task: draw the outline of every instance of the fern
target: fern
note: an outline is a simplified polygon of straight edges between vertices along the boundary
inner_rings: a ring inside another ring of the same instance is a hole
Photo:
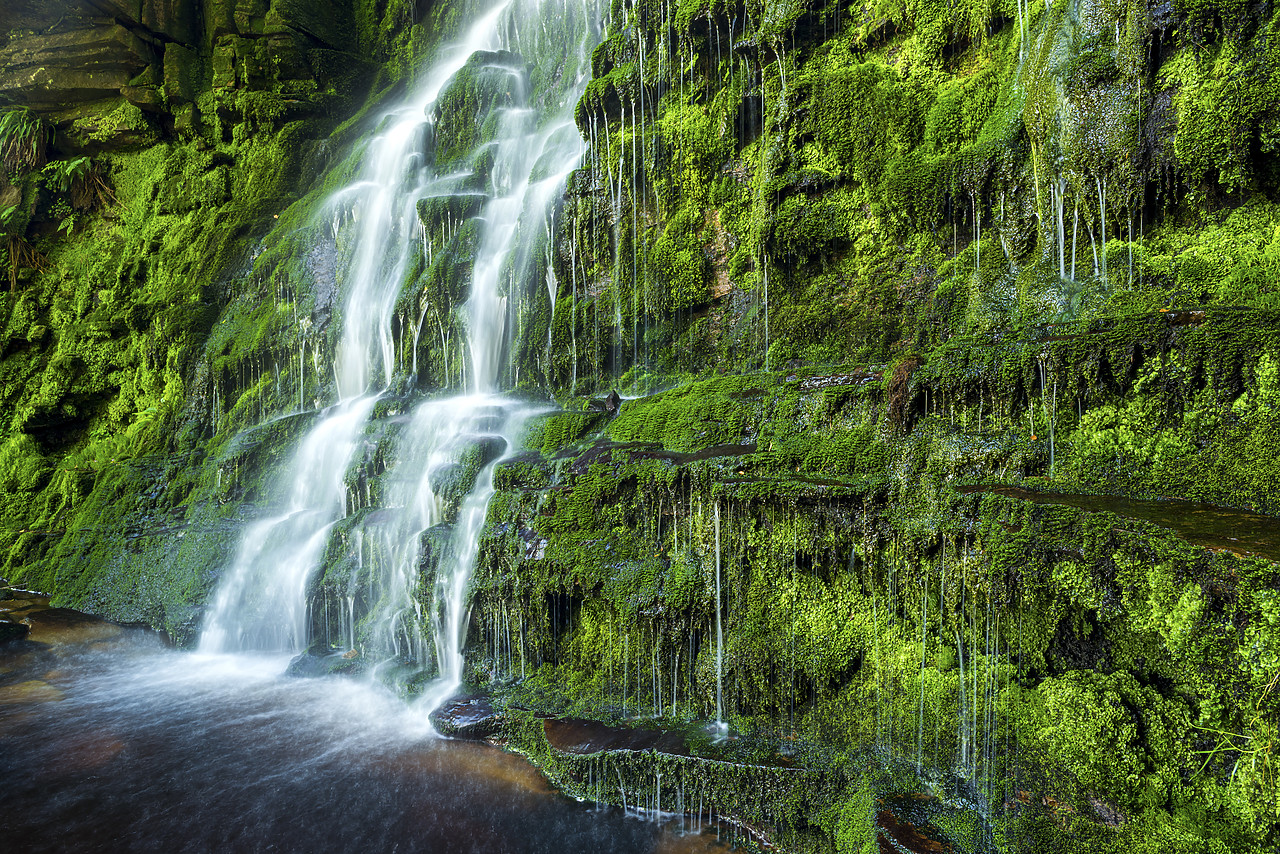
[[[0,159],[5,169],[12,173],[43,168],[46,162],[46,150],[49,134],[47,125],[39,116],[24,108],[15,108],[0,114]]]
[[[69,193],[71,205],[76,211],[87,211],[96,206],[104,206],[115,201],[114,196],[101,171],[87,155],[66,160],[50,161],[42,170],[42,175],[48,187],[58,193]]]
[[[71,189],[74,183],[87,177],[91,169],[90,157],[82,156],[68,160],[57,160],[48,163],[42,170],[47,186],[58,192],[66,192]]]

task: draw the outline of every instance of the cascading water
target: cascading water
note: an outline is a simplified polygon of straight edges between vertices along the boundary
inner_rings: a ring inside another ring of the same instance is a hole
[[[307,582],[324,549],[330,528],[345,512],[345,472],[357,449],[356,436],[371,412],[375,397],[367,396],[332,407],[299,445],[289,468],[293,475],[286,512],[250,526],[243,538],[234,563],[226,570],[200,641],[201,652],[221,652],[237,650],[298,651],[306,640],[306,616],[305,599]]]
[[[536,241],[548,239],[547,210],[584,151],[571,114],[590,73],[589,51],[598,36],[592,4],[548,10],[542,3],[505,0],[485,10],[461,38],[441,48],[412,95],[383,119],[381,131],[358,153],[364,165],[359,177],[330,201],[336,244],[350,257],[345,268],[343,326],[333,369],[339,403],[320,413],[287,469],[289,503],[286,512],[249,527],[209,611],[200,646],[207,653],[245,650],[300,651],[308,645],[308,587],[341,526],[360,553],[340,594],[317,605],[317,613],[341,615],[343,645],[354,645],[379,675],[439,673],[423,702],[434,707],[460,683],[468,614],[467,591],[493,486],[493,467],[514,445],[530,407],[495,394],[506,375],[519,295],[533,282],[545,283],[545,272],[533,269],[547,254]],[[473,215],[476,237],[464,306],[428,305],[415,277],[421,261],[436,257],[460,223],[435,234],[419,216],[423,200],[448,201]],[[378,402],[401,412],[401,392],[418,381],[417,331],[397,327],[397,307],[409,299],[411,320],[432,311],[440,329],[443,385],[451,382],[449,360],[462,356],[468,394],[419,403],[408,418],[378,418]],[[466,118],[483,128],[471,153],[452,151],[436,165],[441,103],[468,67],[493,96],[488,114]],[[549,13],[559,17],[571,51],[550,90],[533,95],[520,49],[538,51]],[[352,474],[381,443],[382,488],[356,508],[347,499]],[[456,322],[465,338],[462,352],[449,353],[447,328]],[[411,358],[403,356],[405,333],[416,343]],[[430,591],[418,584],[433,568],[435,581]]]

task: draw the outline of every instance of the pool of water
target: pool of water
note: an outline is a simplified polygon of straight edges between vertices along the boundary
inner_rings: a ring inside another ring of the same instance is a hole
[[[528,762],[488,744],[445,740],[434,735],[425,714],[378,686],[337,677],[302,679],[282,676],[288,660],[280,656],[206,655],[168,650],[155,635],[63,614],[61,620],[34,614],[30,639],[0,645],[0,848],[11,851],[211,851],[666,852],[677,854],[728,850],[710,829],[684,833],[680,818],[655,823],[575,801],[555,792]]]

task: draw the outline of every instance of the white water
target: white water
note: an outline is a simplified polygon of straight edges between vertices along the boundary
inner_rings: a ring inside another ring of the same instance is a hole
[[[357,448],[355,438],[367,419],[377,398],[368,396],[334,406],[303,440],[290,463],[292,478],[288,506],[283,514],[252,524],[245,533],[233,564],[225,572],[199,643],[202,652],[223,652],[239,650],[297,651],[306,641],[306,583],[319,560],[332,525],[346,513],[344,475]]]
[[[346,253],[341,335],[332,371],[339,403],[322,413],[282,474],[289,499],[285,512],[249,526],[212,602],[199,647],[206,652],[263,650],[297,653],[308,646],[308,589],[338,523],[357,509],[347,505],[348,471],[365,464],[385,426],[371,420],[377,404],[399,377],[419,372],[416,347],[407,354],[394,325],[398,302],[416,299],[408,313],[423,319],[431,307],[443,341],[454,318],[465,332],[466,365],[451,370],[445,346],[445,375],[434,378],[447,387],[453,373],[465,378],[470,394],[420,403],[393,445],[381,496],[365,496],[351,539],[356,559],[351,582],[333,602],[344,642],[378,666],[439,670],[423,701],[430,708],[446,699],[461,681],[469,611],[468,589],[493,488],[493,466],[514,444],[530,407],[496,396],[501,384],[512,381],[509,353],[520,296],[531,282],[547,282],[536,240],[546,237],[549,207],[584,151],[571,114],[588,77],[594,13],[590,7],[503,0],[485,11],[458,40],[439,49],[408,98],[382,118],[381,129],[358,154],[364,167],[356,180],[333,196],[324,218],[333,222],[338,249]],[[433,110],[446,85],[477,51],[536,51],[547,36],[547,14],[581,23],[577,48],[558,91],[540,100],[553,106],[544,114],[531,107],[525,71],[518,61],[501,68],[513,77],[507,102],[493,109],[498,133],[487,144],[491,159],[468,298],[463,306],[429,306],[405,285],[420,253],[429,259],[437,250],[417,219],[418,199],[477,193],[466,156],[442,174],[435,168]],[[449,525],[432,543],[448,542],[436,558],[434,587],[420,591],[423,532]],[[458,471],[479,464],[473,484],[457,487]],[[329,615],[329,599],[317,604],[317,613]],[[417,326],[400,332],[418,342]]]

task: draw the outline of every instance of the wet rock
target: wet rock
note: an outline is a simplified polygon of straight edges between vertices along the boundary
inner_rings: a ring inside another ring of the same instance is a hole
[[[152,86],[125,86],[120,90],[126,100],[144,112],[151,113],[165,113],[165,105],[164,100],[159,90]]]
[[[439,733],[448,737],[464,739],[483,739],[495,734],[500,729],[502,718],[501,712],[495,709],[485,697],[458,697],[450,700],[432,712],[429,717],[432,724]]]
[[[32,610],[21,621],[30,627],[29,640],[43,643],[64,644],[83,643],[113,638],[121,634],[121,626],[66,608],[48,608],[40,610]]]
[[[279,31],[303,33],[315,40],[334,48],[349,48],[354,40],[354,22],[351,15],[350,5],[333,0],[273,0],[264,19],[264,31],[268,33]]]
[[[365,664],[355,649],[350,651],[320,654],[305,652],[294,658],[287,667],[285,674],[292,677],[311,678],[332,675],[353,675],[362,672]]]
[[[507,446],[506,440],[500,436],[490,435],[478,437],[475,443],[475,452],[478,466],[482,467],[487,465],[500,457],[506,452]]]
[[[420,222],[433,234],[439,233],[479,214],[488,196],[479,192],[457,192],[453,193],[433,195],[419,200],[416,206]]]
[[[38,680],[29,680],[0,688],[0,706],[9,705],[20,705],[59,701],[64,698],[63,692],[46,682]]]
[[[1012,485],[975,485],[956,487],[959,494],[992,493],[1037,504],[1055,504],[1079,508],[1091,512],[1105,512],[1154,524],[1169,530],[1192,544],[1216,551],[1226,551],[1243,555],[1257,555],[1272,561],[1280,561],[1280,520],[1263,514],[1178,499],[1141,499],[1113,496],[1040,491]]]
[[[496,108],[522,104],[528,87],[528,73],[519,55],[504,51],[477,51],[443,88],[434,110],[436,148],[435,153],[437,162],[443,165],[473,152],[482,143],[491,140],[498,124],[486,120]],[[487,171],[481,164],[477,164],[477,172]]]
[[[28,636],[30,630],[29,626],[19,622],[12,622],[5,620],[0,620],[0,644],[16,641],[24,639]]]
[[[686,756],[690,754],[686,738],[678,733],[636,728],[612,727],[597,721],[578,719],[548,719],[544,723],[546,738],[551,747],[564,753],[585,755],[605,751],[649,751]]]
[[[621,398],[616,390],[611,390],[605,397],[591,400],[589,404],[592,410],[599,412],[603,412],[611,416],[617,414],[621,405]]]

